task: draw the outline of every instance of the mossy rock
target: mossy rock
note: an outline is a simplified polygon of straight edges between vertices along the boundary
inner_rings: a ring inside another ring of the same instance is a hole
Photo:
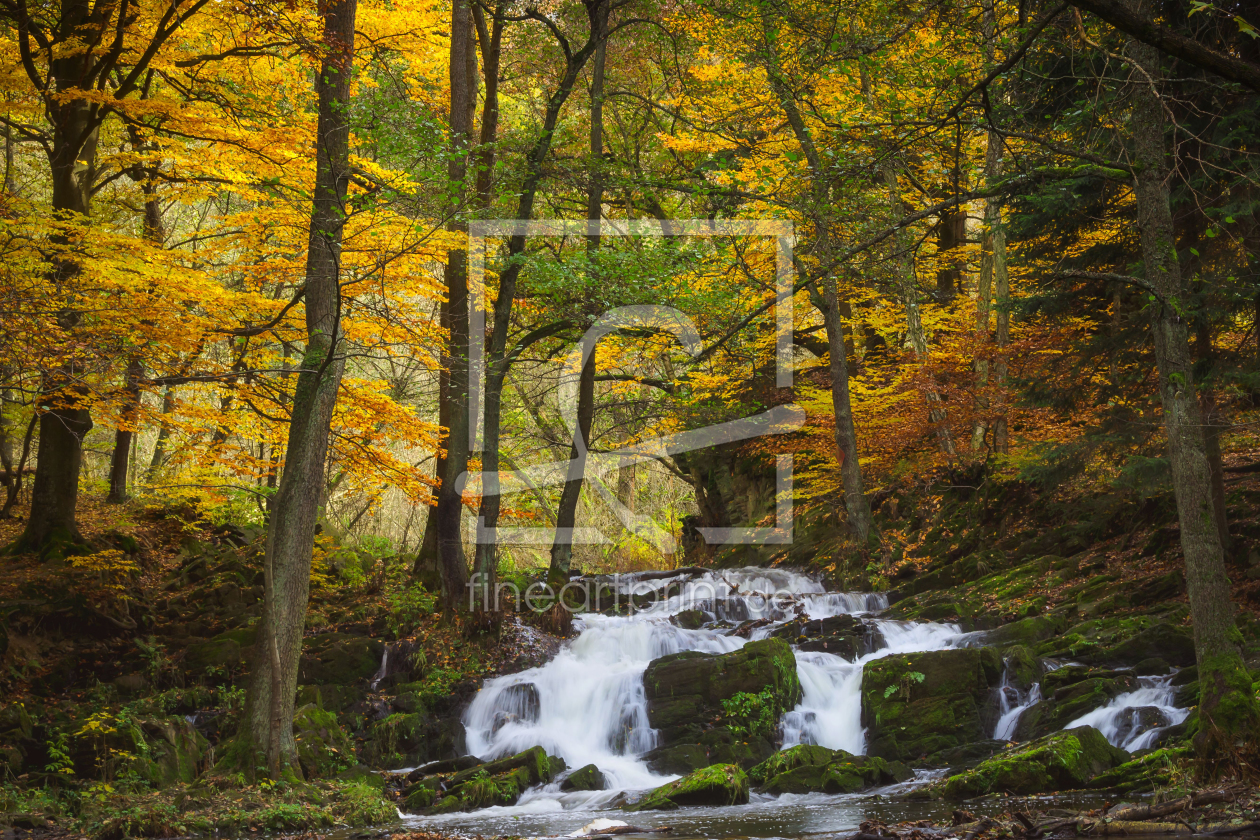
[[[1121,793],[1145,792],[1156,789],[1172,787],[1192,769],[1193,750],[1188,746],[1178,746],[1154,750],[1097,775],[1089,783],[1089,788],[1111,790]]]
[[[240,643],[231,638],[217,637],[206,641],[190,644],[185,651],[184,661],[185,669],[195,674],[203,673],[208,669],[221,668],[228,669],[240,666],[243,662]]]
[[[1039,658],[1035,656],[1027,646],[1018,643],[1005,649],[1003,660],[1006,675],[1010,683],[1022,691],[1028,691],[1033,684],[1039,682],[1043,676],[1043,667]]]
[[[1066,628],[1066,621],[1060,617],[1046,616],[1035,616],[1009,623],[989,632],[985,638],[986,643],[999,647],[1010,645],[1032,645],[1061,634]]]
[[[298,687],[296,703],[298,706],[314,704],[327,711],[338,713],[344,711],[358,701],[363,696],[361,692],[350,686],[332,685],[309,685]]]
[[[724,713],[722,702],[743,693],[754,695],[769,692],[774,720],[798,704],[802,692],[791,647],[781,639],[772,638],[748,643],[743,648],[727,654],[717,655],[688,651],[663,657],[650,663],[643,676],[650,726],[660,730],[665,746],[697,739],[711,721],[720,720]]]
[[[1156,657],[1163,659],[1172,665],[1182,667],[1194,665],[1196,660],[1193,639],[1189,629],[1166,623],[1161,623],[1140,631],[1129,638],[1105,651],[1095,654],[1093,658],[1097,660],[1129,664]]]
[[[607,783],[604,775],[595,764],[588,764],[570,773],[560,784],[560,790],[565,791],[597,791],[606,789]]]
[[[997,719],[997,698],[993,689],[1001,682],[1002,664],[993,648],[969,648],[893,655],[867,663],[864,669],[862,689],[862,721],[867,728],[869,753],[886,759],[913,760],[970,742],[986,739]]]
[[[748,771],[748,777],[755,783],[762,784],[774,777],[800,767],[823,767],[830,763],[839,755],[849,756],[850,754],[816,745],[797,745],[776,753]]]
[[[306,778],[330,778],[355,763],[355,754],[349,738],[332,713],[311,703],[295,711],[294,724],[294,736],[301,768]]]
[[[873,786],[903,781],[913,777],[913,771],[900,762],[890,762],[875,756],[855,756],[842,750],[831,750],[815,745],[799,745],[775,754],[749,771],[749,778],[759,784],[759,790],[771,794],[822,792],[834,794],[855,792]]]
[[[1099,731],[1091,727],[1079,727],[1050,734],[1032,742],[1015,746],[982,762],[973,769],[946,779],[935,788],[934,793],[946,799],[966,799],[994,793],[1031,794],[1083,788],[1099,775],[1128,761],[1129,754],[1110,745]]]
[[[736,765],[726,764],[707,767],[653,790],[636,803],[624,807],[628,811],[667,810],[690,806],[723,806],[747,804],[749,800],[749,784],[747,775]]]
[[[354,782],[378,790],[384,790],[386,781],[382,774],[360,764],[343,771],[336,776],[337,780]]]
[[[303,644],[303,654],[300,660],[298,682],[303,685],[351,685],[369,679],[378,671],[385,648],[384,643],[371,638],[338,633],[327,633],[307,638]]]
[[[643,757],[649,769],[656,773],[684,775],[710,765],[708,749],[704,745],[698,744],[679,744],[656,748]]]
[[[122,748],[137,756],[131,767],[134,772],[154,787],[163,788],[178,784],[191,784],[197,777],[209,746],[208,741],[183,717],[171,716],[164,718],[146,718],[133,722],[131,726],[121,728],[115,735],[126,740]]]
[[[692,630],[698,629],[706,623],[709,619],[708,615],[703,611],[699,609],[689,609],[673,615],[670,619],[671,623],[683,629]]]
[[[535,747],[512,756],[483,763],[452,773],[433,774],[417,780],[403,792],[404,804],[409,812],[429,815],[472,810],[496,805],[505,806],[514,804],[526,789],[549,782],[564,765],[560,759],[548,756],[543,748]]]

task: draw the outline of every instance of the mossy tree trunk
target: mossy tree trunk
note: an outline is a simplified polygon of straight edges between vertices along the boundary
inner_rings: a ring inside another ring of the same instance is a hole
[[[265,560],[265,593],[247,699],[247,707],[235,747],[240,768],[252,777],[261,766],[272,779],[291,773],[300,775],[293,732],[295,693],[308,598],[310,570],[330,436],[330,423],[344,366],[344,356],[339,353],[341,303],[339,286],[341,249],[349,176],[349,112],[357,0],[334,0],[326,5],[322,43],[323,61],[316,82],[319,106],[316,145],[317,168],[311,215],[305,283],[307,346],[297,375],[283,472],[270,515]]]
[[[1154,300],[1149,306],[1168,450],[1178,510],[1201,691],[1199,732],[1196,741],[1200,756],[1213,764],[1237,759],[1241,743],[1253,750],[1260,735],[1260,714],[1238,646],[1238,634],[1213,499],[1213,486],[1206,429],[1195,385],[1186,309],[1190,297],[1177,258],[1170,204],[1164,108],[1158,89],[1162,76],[1158,49],[1131,38],[1125,50],[1137,69],[1129,81],[1133,88],[1131,123],[1136,168],[1135,195],[1145,274]],[[1149,20],[1152,10],[1145,0],[1129,0],[1130,8]]]

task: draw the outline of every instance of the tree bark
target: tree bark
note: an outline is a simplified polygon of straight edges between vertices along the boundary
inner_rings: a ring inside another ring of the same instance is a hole
[[[128,496],[128,471],[141,394],[139,381],[144,374],[143,366],[138,359],[133,359],[126,370],[126,380],[124,391],[126,402],[120,424],[115,433],[115,442],[111,457],[109,488],[106,501],[110,503],[122,503]]]
[[[174,411],[175,404],[173,386],[168,385],[164,390],[161,411],[162,419],[159,424],[159,428],[149,466],[146,472],[146,480],[151,482],[164,462],[166,445],[170,432],[170,424],[166,418]]]
[[[436,507],[433,513],[437,554],[443,583],[444,611],[449,619],[462,605],[469,577],[463,546],[462,525],[463,503],[457,484],[459,477],[467,471],[470,427],[468,338],[469,334],[468,257],[466,248],[449,253],[444,275],[447,290],[448,340],[448,404],[449,420],[445,461]],[[473,17],[469,0],[456,0],[452,7],[450,62],[450,124],[452,155],[447,169],[452,195],[448,211],[451,217],[447,230],[466,233],[467,225],[463,219],[469,153],[472,145],[472,117],[476,99],[475,73],[470,74],[470,62],[475,70]]]
[[[1151,304],[1153,337],[1168,450],[1178,511],[1201,691],[1199,709],[1200,725],[1196,743],[1200,756],[1212,762],[1227,762],[1255,749],[1260,732],[1260,713],[1237,644],[1238,637],[1221,542],[1213,509],[1212,481],[1203,417],[1195,387],[1187,321],[1179,312],[1189,297],[1176,254],[1168,184],[1170,173],[1166,158],[1164,107],[1157,86],[1163,78],[1157,49],[1131,38],[1125,50],[1140,72],[1134,74],[1131,124],[1136,168],[1135,197],[1145,273],[1157,300]],[[1152,11],[1145,0],[1128,0],[1131,10],[1148,20]]]
[[[349,176],[349,112],[357,0],[332,0],[326,5],[322,44],[325,55],[316,82],[319,104],[316,150],[317,170],[312,205],[305,283],[305,302],[307,343],[295,386],[284,469],[269,522],[265,564],[264,609],[258,625],[258,641],[237,748],[240,767],[251,776],[262,763],[273,780],[285,775],[301,776],[293,734],[295,691],[309,591],[310,569],[330,436],[330,423],[344,366],[344,357],[338,354],[341,315],[340,280],[341,247]]]

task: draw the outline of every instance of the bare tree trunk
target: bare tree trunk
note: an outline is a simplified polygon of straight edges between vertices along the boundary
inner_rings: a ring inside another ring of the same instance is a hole
[[[128,495],[127,483],[130,458],[141,394],[139,381],[144,374],[144,369],[138,358],[134,358],[127,367],[125,388],[126,402],[120,426],[115,433],[115,442],[111,457],[109,488],[106,501],[114,504],[124,502]]]
[[[39,418],[33,415],[28,424],[23,438],[22,449],[15,468],[12,472],[11,479],[6,485],[6,497],[3,507],[0,511],[0,519],[7,518],[15,505],[21,493],[22,484],[32,447],[34,432]]]
[[[293,401],[285,464],[269,522],[265,567],[264,609],[258,625],[258,641],[247,696],[247,708],[236,743],[238,765],[250,775],[262,764],[273,779],[286,775],[301,776],[293,734],[294,701],[309,591],[310,568],[330,436],[330,424],[344,367],[344,356],[339,355],[341,305],[340,288],[340,259],[349,175],[349,110],[357,0],[332,0],[326,5],[322,45],[325,53],[316,82],[319,104],[316,144],[317,171],[312,205],[305,287],[307,345],[300,366]]]
[[[478,206],[485,211],[492,203],[492,180],[499,113],[498,80],[504,22],[503,7],[501,3],[496,8],[489,31],[480,6],[474,6],[474,17],[482,52],[485,93],[477,162],[476,192]],[[496,475],[500,468],[500,423],[504,380],[507,374],[506,365],[488,365],[484,408],[485,424],[483,444],[483,472]],[[496,542],[478,540],[474,565],[476,587],[473,600],[478,609],[497,611],[491,597],[497,590],[498,546]],[[484,487],[478,513],[479,522],[497,522],[501,503],[498,487],[491,479]]]
[[[1131,38],[1125,49],[1139,71],[1131,79],[1134,91],[1130,118],[1136,168],[1135,196],[1146,278],[1157,300],[1152,304],[1152,330],[1167,441],[1179,519],[1200,682],[1199,731],[1195,742],[1200,755],[1210,762],[1236,763],[1243,754],[1253,753],[1260,734],[1260,713],[1237,644],[1238,633],[1213,502],[1212,478],[1203,416],[1195,386],[1187,322],[1178,314],[1189,293],[1178,263],[1169,198],[1169,170],[1166,158],[1164,106],[1157,87],[1162,79],[1159,51]],[[1152,10],[1145,0],[1129,0],[1129,7],[1149,21]]]
[[[173,413],[175,405],[173,387],[169,385],[164,390],[161,411],[162,419],[160,423],[158,433],[149,466],[146,472],[146,481],[152,481],[158,470],[162,467],[165,456],[165,448],[170,432],[170,425],[166,417]]]
[[[994,284],[1008,292],[1009,281],[1007,274],[1005,233],[1002,221],[1001,197],[986,199],[982,239],[976,327],[977,355],[975,365],[978,396],[972,436],[972,450],[977,453],[984,445],[990,426],[996,430],[996,420],[990,417],[993,407],[985,392],[989,386],[990,374],[990,362],[988,356],[991,348],[990,325]],[[1000,179],[1003,171],[1003,139],[996,131],[990,130],[987,136],[986,160],[984,172],[985,184],[990,186]],[[996,18],[993,0],[982,2],[986,61],[990,66],[995,62],[994,41],[997,35]]]
[[[446,456],[434,517],[437,554],[443,583],[444,611],[448,619],[461,607],[468,581],[468,569],[463,547],[462,526],[463,502],[457,487],[458,478],[467,471],[470,427],[468,342],[469,336],[468,255],[465,249],[450,252],[444,274],[447,291],[449,380],[447,393],[449,417]],[[452,156],[447,168],[453,194],[448,231],[467,232],[467,224],[458,217],[463,215],[469,152],[472,144],[472,116],[476,98],[475,72],[470,74],[470,61],[475,70],[474,24],[469,0],[456,0],[452,7],[450,62],[450,123]]]

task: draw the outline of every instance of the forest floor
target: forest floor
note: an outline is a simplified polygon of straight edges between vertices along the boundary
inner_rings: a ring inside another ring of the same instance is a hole
[[[98,550],[93,554],[45,564],[32,557],[0,558],[0,831],[9,836],[77,835],[110,840],[130,836],[309,831],[388,824],[397,819],[396,802],[375,770],[419,763],[450,753],[460,712],[485,676],[522,670],[549,659],[561,642],[528,613],[494,631],[440,621],[431,592],[411,582],[409,562],[321,539],[313,575],[299,738],[307,782],[257,785],[216,769],[216,748],[236,730],[261,594],[261,532],[202,521],[193,511],[107,505],[85,494],[79,520]],[[892,488],[881,496],[877,516],[893,554],[862,566],[842,549],[842,532],[825,525],[802,531],[799,548],[771,560],[821,572],[833,587],[892,589],[894,615],[990,628],[1032,615],[1059,615],[1074,626],[1115,625],[1158,610],[1162,621],[1188,622],[1174,509],[1167,493],[1041,492],[1023,483],[942,476]],[[1260,452],[1231,455],[1228,494],[1233,544],[1228,562],[1250,667],[1260,674],[1260,477]],[[1029,813],[1030,831],[1015,813],[981,827],[959,821],[970,838],[1045,837],[1068,831],[1065,815]],[[1177,812],[1179,825],[1248,826],[1256,820],[1255,792],[1205,811]],[[906,840],[951,836],[944,827],[871,825],[862,833]],[[1073,817],[1072,832],[1115,834],[1105,813]],[[1187,770],[1159,793],[1173,800],[1196,789]],[[0,545],[18,536],[21,520],[0,521]],[[1066,633],[1084,650],[1095,640]],[[395,652],[381,673],[385,645]],[[743,565],[718,555],[712,562]]]

